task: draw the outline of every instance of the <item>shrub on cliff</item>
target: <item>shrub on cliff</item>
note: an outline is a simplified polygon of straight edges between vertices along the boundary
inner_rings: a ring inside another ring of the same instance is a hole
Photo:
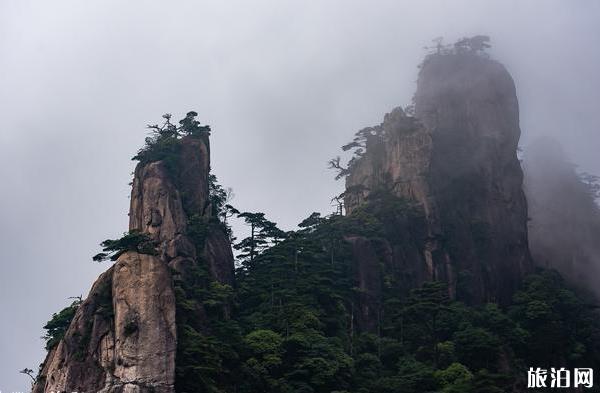
[[[206,125],[202,126],[198,120],[196,120],[197,112],[191,111],[186,114],[185,118],[181,119],[178,126],[171,122],[172,114],[167,114],[163,115],[164,121],[162,125],[155,124],[146,126],[151,130],[151,135],[145,139],[145,144],[132,159],[139,161],[143,164],[161,160],[166,160],[168,161],[176,159],[179,152],[179,139],[186,135],[195,138],[207,138],[210,134],[210,126]]]
[[[92,259],[97,262],[102,262],[108,260],[115,261],[124,253],[128,251],[134,251],[143,254],[156,255],[156,243],[146,234],[136,230],[131,230],[123,235],[121,238],[115,240],[107,239],[100,244],[103,248],[103,252],[96,254]]]
[[[46,350],[50,351],[52,349],[57,345],[64,336],[81,302],[79,299],[74,301],[74,302],[57,313],[53,314],[51,319],[44,325],[43,329],[45,329],[46,333],[43,338],[46,340]]]

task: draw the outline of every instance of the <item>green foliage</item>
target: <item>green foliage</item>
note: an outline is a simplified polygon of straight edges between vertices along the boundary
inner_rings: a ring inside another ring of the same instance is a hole
[[[488,56],[486,50],[490,48],[490,37],[486,35],[478,35],[470,37],[464,37],[458,40],[454,44],[448,45],[443,44],[443,37],[438,37],[433,40],[434,45],[430,47],[425,48],[430,50],[430,51],[419,68],[422,68],[424,64],[432,58],[438,56],[477,56],[487,58]]]
[[[100,244],[103,249],[103,252],[96,254],[92,259],[97,262],[101,262],[109,259],[113,261],[117,260],[122,254],[128,251],[134,251],[143,254],[156,255],[156,243],[146,234],[136,230],[131,230],[123,235],[121,238],[115,240],[107,239]]]
[[[471,383],[473,379],[473,375],[468,368],[460,363],[452,363],[450,366],[443,370],[434,371],[434,377],[444,393],[456,392],[456,393],[469,391],[471,388]]]
[[[346,165],[342,164],[340,156],[336,156],[327,162],[328,168],[336,171],[335,180],[339,180],[351,174],[364,157],[368,157],[376,162],[381,159],[385,152],[385,143],[400,134],[408,134],[417,130],[421,127],[421,123],[414,115],[414,105],[406,106],[406,111],[399,107],[395,108],[392,112],[387,114],[382,124],[376,126],[363,128],[356,132],[352,141],[347,143],[341,147],[342,151],[352,153]]]
[[[561,276],[556,271],[543,271],[539,274],[533,275],[527,278],[521,291],[517,292],[514,297],[514,304],[510,307],[508,315],[522,327],[528,334],[526,345],[522,347],[520,353],[529,362],[549,367],[553,364],[567,361],[575,365],[594,364],[599,363],[600,328],[597,324],[597,306],[581,299],[572,291],[567,288]]]
[[[26,375],[28,375],[31,379],[33,384],[34,383],[37,381],[37,377],[35,375],[34,377],[34,372],[33,370],[28,368],[25,368],[19,371],[19,373]]]
[[[483,35],[478,35],[471,37],[466,37],[459,40],[454,44],[455,52],[460,54],[461,53],[475,53],[482,52],[491,47],[489,43],[490,39],[489,36]]]
[[[363,157],[366,152],[374,148],[374,145],[381,145],[386,135],[383,127],[380,125],[373,127],[366,127],[356,132],[353,140],[341,147],[344,152],[349,151],[353,154],[346,167],[343,167],[340,162],[342,159],[338,156],[330,160],[328,163],[330,169],[337,170],[336,181],[350,174],[358,161]]]
[[[500,341],[497,337],[485,329],[480,327],[468,327],[455,333],[453,339],[457,349],[458,354],[458,358],[473,368],[482,367],[488,368],[496,362],[499,354],[498,350]]]
[[[374,242],[385,239],[398,250],[420,246],[422,213],[384,188],[371,190],[364,204],[350,216],[333,215],[326,218],[314,213],[300,223],[299,230],[283,233],[261,213],[238,213],[251,227],[254,238],[242,240],[245,264],[236,271],[236,288],[210,279],[205,261],[201,260],[182,277],[175,274],[176,311],[178,335],[175,385],[178,392],[358,393],[439,392],[447,393],[504,392],[523,384],[525,365],[580,367],[598,367],[600,363],[600,325],[595,307],[572,292],[555,271],[541,271],[526,278],[510,307],[502,308],[496,304],[473,306],[451,299],[446,283],[433,281],[407,291],[400,272],[380,263],[381,300],[373,311],[377,317],[375,328],[366,331],[358,326],[357,317],[364,294],[358,287],[355,262],[346,236],[361,236]],[[48,350],[53,348],[65,334],[80,302],[76,302],[52,317],[45,327]],[[199,254],[204,247],[207,234],[221,225],[223,221],[191,214],[187,228]],[[97,313],[110,318],[112,313],[110,282],[96,291]],[[91,324],[74,338],[77,357],[83,359],[91,337]],[[129,239],[103,244],[112,253],[139,247],[139,242]],[[137,322],[133,320],[125,326],[126,334],[136,334]],[[216,206],[223,206],[222,201],[213,201]]]
[[[234,290],[230,285],[224,284],[214,281],[209,283],[209,288],[204,297],[203,304],[207,311],[219,316],[222,318],[227,318],[227,313],[226,311],[233,300],[234,294]]]
[[[244,340],[247,347],[254,355],[267,356],[279,356],[281,353],[281,347],[283,340],[279,334],[270,330],[256,330],[246,335]]]
[[[46,340],[46,350],[50,351],[52,349],[57,345],[64,336],[82,300],[77,300],[57,313],[53,314],[51,319],[44,325],[43,329],[45,329],[46,333],[43,338]]]
[[[230,386],[236,379],[242,366],[239,357],[242,350],[242,333],[237,322],[230,318],[231,310],[235,303],[235,291],[231,286],[214,281],[208,273],[207,262],[198,256],[197,264],[192,267],[187,267],[185,277],[182,277],[174,270],[174,289],[176,297],[177,346],[175,387],[177,392],[211,392],[216,393],[228,391],[223,387]],[[184,208],[188,217],[187,234],[196,249],[197,256],[204,255],[207,237],[216,231],[222,231],[231,235],[227,220],[232,214],[238,214],[237,210],[227,203],[232,193],[219,185],[215,176],[209,175],[209,209],[205,209],[209,214],[191,211],[185,203]],[[182,127],[201,127],[190,118],[191,123],[182,123]],[[196,128],[195,132],[202,136],[205,131],[200,128]]]
[[[227,194],[213,179],[211,205],[219,212],[209,216],[189,213],[188,232],[200,256],[210,231],[223,229],[224,214],[236,214],[250,226],[251,235],[235,245],[244,263],[236,270],[236,288],[212,280],[202,259],[182,277],[175,274],[176,309],[178,336],[175,389],[180,392],[356,393],[441,392],[448,393],[503,392],[523,384],[525,365],[580,367],[598,367],[600,363],[600,325],[596,309],[568,288],[557,273],[543,270],[526,279],[510,307],[503,308],[494,303],[472,306],[450,298],[446,283],[431,281],[409,291],[406,285],[406,272],[384,263],[385,247],[374,247],[379,261],[377,274],[381,285],[381,299],[370,305],[375,325],[368,331],[358,325],[358,315],[366,295],[357,282],[357,269],[348,236],[363,237],[375,245],[383,241],[405,255],[422,248],[426,234],[422,211],[392,194],[393,185],[383,182],[380,187],[369,190],[363,204],[349,216],[312,214],[300,223],[298,230],[285,233],[261,213],[239,213],[226,206]],[[74,315],[75,305],[56,314],[46,326],[49,349],[59,341]],[[141,242],[134,232],[130,237],[103,244],[106,252],[118,253],[128,249],[139,249]],[[98,291],[99,313],[112,316],[110,287]],[[490,231],[474,223],[473,232],[484,249]],[[76,342],[82,355],[89,342],[88,329]],[[136,334],[136,322],[126,325],[126,334]],[[467,285],[468,271],[457,277]]]
[[[186,113],[186,117],[179,121],[179,127],[171,122],[171,114],[162,115],[165,120],[162,125],[148,125],[147,128],[151,130],[151,135],[145,139],[145,144],[132,159],[138,161],[143,164],[156,161],[166,161],[168,167],[177,160],[179,152],[180,145],[177,141],[182,137],[187,136],[197,138],[207,138],[210,134],[210,126],[201,126],[199,121],[195,120],[198,114],[193,111]]]
[[[218,342],[213,337],[203,334],[192,327],[185,324],[178,328],[178,343],[176,377],[176,390],[182,392],[208,392],[215,393],[223,391],[216,386],[216,379],[222,366],[222,362],[219,356]]]
[[[276,390],[280,384],[280,373],[281,369],[283,348],[282,349],[283,339],[279,334],[270,330],[255,330],[246,335],[244,339],[244,344],[247,349],[247,357],[242,366],[243,373],[248,379],[248,388],[252,387],[258,391],[271,390]]]
[[[240,251],[238,257],[242,262],[242,264],[245,268],[248,264],[252,264],[257,255],[267,248],[272,244],[276,244],[286,236],[285,232],[277,228],[276,224],[266,219],[264,213],[243,212],[238,214],[238,218],[243,218],[245,222],[250,228],[250,235],[234,245],[235,249]]]
[[[209,201],[211,205],[211,211],[212,215],[211,219],[215,222],[221,223],[225,231],[232,242],[235,240],[233,233],[229,224],[229,219],[240,214],[240,212],[229,203],[233,197],[233,192],[231,188],[225,189],[219,184],[215,175],[210,173],[209,178]]]
[[[223,322],[227,313],[223,313],[223,307],[232,294],[232,290],[229,286],[210,281],[204,265],[200,264],[188,270],[185,280],[179,277],[175,282],[177,333],[178,337],[176,360],[176,390],[182,392],[223,392],[219,387],[221,378],[226,375],[227,358],[231,355],[230,343],[235,341],[235,337],[239,334],[235,330],[227,329]],[[205,322],[209,322],[215,331],[210,332],[206,329]],[[228,344],[223,337],[219,337],[219,332],[228,335]]]
[[[303,220],[296,231],[283,232],[262,213],[236,211],[228,202],[231,196],[212,175],[209,179],[210,215],[188,211],[188,232],[198,255],[202,255],[208,234],[228,227],[227,220],[235,214],[250,227],[250,235],[235,244],[242,262],[237,270],[235,287],[214,281],[208,273],[207,263],[202,259],[182,277],[174,272],[178,337],[175,387],[177,392],[250,393],[333,393],[503,392],[522,382],[526,365],[597,367],[600,363],[600,325],[595,309],[570,290],[555,272],[543,271],[529,277],[515,295],[513,304],[505,309],[493,303],[474,306],[450,298],[446,283],[431,281],[410,290],[407,283],[421,282],[396,261],[389,262],[389,249],[416,265],[427,235],[423,210],[394,195],[395,185],[384,177],[378,186],[353,190],[362,203],[350,216],[335,215],[324,217],[315,212]],[[201,127],[192,112],[176,128],[167,117],[163,127],[151,127],[156,133],[135,158],[143,162],[162,160],[177,169],[178,139],[183,136],[204,137],[210,130]],[[369,328],[359,325],[359,317],[371,295],[360,285],[357,265],[349,238],[362,238],[372,244],[376,255],[374,278],[380,288],[379,298],[367,304],[373,324]],[[152,244],[138,233],[129,233],[121,239],[103,242],[102,259],[114,259],[127,250],[155,252]],[[74,309],[68,308],[55,315],[46,326],[49,349],[59,341],[74,315]],[[384,136],[381,131],[365,130],[345,150],[365,148]],[[473,237],[483,251],[491,229],[477,223],[472,223]],[[468,299],[469,272],[459,272],[457,291],[463,294],[459,299]],[[100,291],[100,312],[112,315],[106,299],[111,299],[110,290]],[[135,334],[137,326],[133,319],[126,327],[126,334]],[[84,349],[89,341],[87,333],[78,338],[79,346]]]
[[[234,315],[245,335],[237,351],[243,376],[230,385],[229,391],[248,392],[327,392],[336,391],[357,392],[502,392],[523,381],[526,364],[539,364],[541,357],[531,358],[547,340],[557,340],[549,350],[561,357],[555,364],[597,364],[598,320],[592,309],[575,296],[552,271],[529,277],[508,310],[493,304],[472,306],[450,299],[446,283],[427,282],[407,293],[397,272],[381,267],[382,301],[378,325],[373,332],[359,331],[355,320],[361,292],[356,290],[355,269],[346,236],[350,234],[371,239],[386,239],[398,247],[409,247],[423,235],[421,213],[383,188],[371,191],[365,203],[350,216],[322,217],[315,212],[301,222],[299,230],[287,233],[285,240],[265,245],[252,260],[237,271],[237,299],[239,303]],[[547,321],[553,321],[558,332],[546,332]],[[253,216],[259,223],[265,216]]]

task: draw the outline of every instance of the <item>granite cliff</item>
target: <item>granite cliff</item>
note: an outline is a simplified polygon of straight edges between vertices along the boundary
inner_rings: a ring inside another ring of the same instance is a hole
[[[115,393],[237,393],[422,392],[445,391],[476,392],[527,391],[523,365],[590,367],[600,364],[600,323],[594,310],[567,287],[557,272],[534,269],[528,242],[537,254],[547,245],[540,227],[529,228],[535,236],[528,238],[528,214],[517,147],[520,135],[518,104],[513,80],[505,68],[482,52],[488,37],[478,36],[460,41],[451,48],[440,46],[422,62],[413,107],[393,109],[379,125],[360,130],[354,140],[342,149],[355,151],[346,168],[338,158],[329,162],[347,182],[336,213],[325,216],[313,212],[292,231],[283,231],[262,212],[241,212],[227,203],[227,193],[210,173],[209,126],[200,126],[193,111],[175,126],[167,114],[163,126],[151,126],[153,134],[134,158],[138,161],[132,184],[128,232],[121,239],[102,242],[103,251],[92,259],[116,262],[94,284],[87,298],[57,313],[46,326],[48,352],[33,389],[37,393],[64,391]],[[243,219],[250,235],[233,245],[238,252],[235,272],[228,218]],[[549,231],[555,231],[556,221],[535,220]],[[564,260],[581,260],[568,253]]]
[[[188,235],[191,218],[208,222],[212,213],[209,198],[209,179],[210,161],[208,137],[201,138],[186,136],[176,140],[177,153],[176,162],[165,160],[140,162],[135,169],[131,198],[129,230],[147,234],[156,244],[156,255],[127,251],[119,256],[114,265],[98,278],[86,299],[82,302],[62,340],[48,354],[34,388],[34,392],[66,391],[89,392],[174,392],[178,337],[177,324],[176,284],[201,265],[209,272],[210,280],[233,286],[233,257],[228,235],[216,225],[206,232],[202,246]],[[203,307],[197,307],[196,318],[200,325],[205,320]]]
[[[518,104],[513,80],[501,64],[477,53],[453,53],[430,54],[422,64],[415,96],[414,114],[409,115],[400,107],[385,116],[383,123],[362,132],[365,142],[359,154],[350,164],[346,180],[345,205],[349,215],[376,189],[390,188],[396,195],[416,204],[424,216],[427,234],[423,244],[413,244],[408,253],[406,248],[396,248],[386,245],[388,263],[400,266],[409,266],[411,276],[407,278],[409,286],[414,287],[428,280],[448,281],[450,296],[475,303],[493,302],[508,303],[522,277],[532,270],[527,234],[527,206],[522,187],[523,174],[516,153],[520,134]]]

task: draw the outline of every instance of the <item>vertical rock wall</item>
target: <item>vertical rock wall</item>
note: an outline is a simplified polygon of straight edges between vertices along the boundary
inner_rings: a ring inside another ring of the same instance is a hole
[[[208,177],[210,168],[208,139],[185,137],[179,141],[180,147],[176,172],[162,160],[136,166],[132,189],[129,229],[145,232],[158,243],[158,255],[148,255],[130,251],[122,254],[111,268],[98,278],[87,298],[81,304],[63,340],[48,354],[41,371],[39,380],[34,386],[33,392],[69,391],[115,393],[174,392],[175,367],[177,344],[176,307],[172,271],[185,276],[187,270],[199,263],[205,263],[212,278],[222,283],[233,285],[233,257],[227,234],[220,230],[207,233],[204,249],[198,252],[194,239],[189,237],[188,226],[190,216],[206,217],[210,214]]]
[[[367,141],[366,152],[351,169],[346,181],[346,189],[361,187],[365,191],[345,197],[347,212],[351,214],[372,189],[384,182],[390,183],[396,194],[420,205],[427,222],[427,232],[421,256],[405,263],[414,266],[419,273],[414,276],[427,280],[443,280],[449,283],[450,295],[474,303],[490,301],[508,302],[522,276],[530,270],[532,264],[527,241],[527,208],[522,186],[523,175],[516,154],[520,134],[517,98],[512,78],[501,64],[478,55],[468,53],[431,56],[423,63],[415,96],[416,122],[398,108],[387,115],[380,126],[383,131],[383,141],[371,144]],[[420,285],[419,278],[411,286]]]

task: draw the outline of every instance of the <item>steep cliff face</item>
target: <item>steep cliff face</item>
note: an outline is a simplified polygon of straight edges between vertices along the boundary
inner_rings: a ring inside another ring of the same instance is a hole
[[[346,209],[350,214],[366,199],[371,191],[383,187],[391,188],[395,194],[419,205],[427,222],[427,234],[420,257],[407,262],[418,271],[412,286],[418,285],[424,280],[441,280],[449,282],[451,295],[475,303],[490,301],[508,302],[519,281],[532,267],[527,238],[527,207],[522,188],[522,173],[516,153],[520,133],[516,93],[512,78],[501,64],[474,53],[432,55],[423,63],[415,96],[415,117],[407,116],[400,107],[386,115],[375,136],[367,137],[365,153],[351,167],[346,182]]]
[[[33,392],[67,391],[88,392],[174,392],[177,345],[176,301],[174,281],[185,278],[196,266],[205,266],[211,278],[223,284],[233,285],[233,256],[227,235],[224,231],[216,229],[207,232],[202,240],[192,235],[189,228],[191,218],[204,222],[209,219],[210,212],[208,175],[210,167],[208,139],[187,136],[177,140],[179,154],[168,162],[164,160],[142,163],[136,167],[131,198],[129,229],[143,232],[157,242],[157,256],[130,251],[123,253],[109,270],[99,277],[88,296],[79,307],[63,339],[47,356]],[[202,323],[204,312],[199,308],[197,320]]]
[[[75,316],[66,334],[56,347],[49,352],[40,371],[40,377],[34,386],[33,392],[39,393],[72,389],[76,391],[99,391],[104,387],[109,367],[115,364],[115,342],[112,294],[112,285],[114,270],[114,266],[99,277],[92,287],[88,296],[79,307]]]

